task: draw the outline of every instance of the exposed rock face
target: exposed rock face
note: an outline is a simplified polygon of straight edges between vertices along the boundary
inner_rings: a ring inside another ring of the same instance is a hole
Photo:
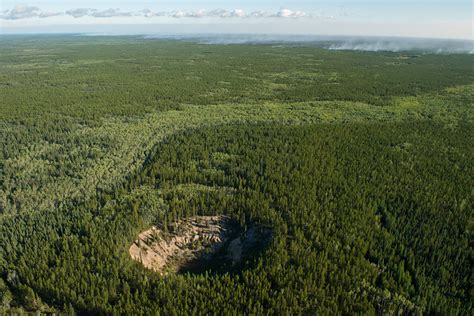
[[[171,225],[170,231],[166,232],[155,226],[141,233],[138,238],[130,247],[129,252],[133,260],[140,262],[145,267],[163,275],[170,272],[186,271],[194,266],[199,266],[206,262],[215,265],[217,261],[222,261],[232,266],[240,262],[247,252],[268,241],[270,237],[270,231],[259,229],[255,226],[244,232],[237,228],[227,216],[198,216],[179,221]]]

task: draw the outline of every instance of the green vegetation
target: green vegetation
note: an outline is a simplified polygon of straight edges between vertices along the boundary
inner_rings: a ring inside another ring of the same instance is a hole
[[[223,314],[356,314],[396,313],[471,315],[473,311],[472,272],[474,77],[471,55],[423,55],[402,59],[395,53],[333,52],[311,47],[276,47],[264,45],[205,45],[168,41],[153,41],[130,37],[98,38],[52,36],[48,37],[1,37],[0,47],[0,312],[55,311],[66,314]],[[156,224],[170,223],[193,215],[231,214],[244,227],[252,222],[272,229],[270,245],[240,267],[226,273],[182,274],[161,277],[131,259],[127,250],[140,232]]]

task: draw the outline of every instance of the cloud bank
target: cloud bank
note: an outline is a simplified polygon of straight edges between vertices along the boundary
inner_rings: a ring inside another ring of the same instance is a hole
[[[330,16],[325,16],[322,14],[317,14],[301,11],[294,11],[289,9],[283,8],[275,12],[257,11],[247,12],[241,9],[228,10],[224,9],[220,9],[206,10],[202,9],[198,10],[179,10],[163,12],[154,12],[148,9],[144,9],[140,11],[132,11],[124,12],[117,8],[111,8],[104,10],[99,10],[91,8],[74,8],[61,12],[53,12],[43,11],[37,7],[24,5],[18,5],[13,8],[0,13],[0,19],[7,20],[14,20],[36,18],[48,18],[61,15],[76,18],[88,17],[103,18],[126,17],[142,17],[146,18],[159,17],[164,17],[180,19],[181,18],[232,18],[236,19],[253,18],[281,18],[285,19],[314,18],[333,18]]]
[[[64,7],[57,9],[49,7],[45,10],[35,6],[25,5],[18,5],[8,9],[4,6],[0,11],[0,34],[33,33],[79,33],[90,32],[134,34],[149,34],[156,32],[180,34],[229,33],[290,34],[312,34],[370,36],[390,36],[428,38],[453,38],[473,40],[472,29],[472,17],[458,18],[433,17],[428,19],[417,18],[413,19],[395,12],[391,18],[387,19],[377,16],[370,16],[370,9],[365,15],[360,12],[350,12],[342,6],[337,13],[327,7],[325,8],[335,15],[329,15],[315,8],[304,11],[285,8],[271,10],[231,8],[184,9],[180,10],[164,11],[157,9],[142,9],[138,7],[131,9],[108,7],[97,8],[85,4],[90,1],[84,1],[84,7]],[[351,47],[377,50],[381,43],[373,46],[357,43],[349,43],[348,46],[334,46],[333,49],[343,49]]]

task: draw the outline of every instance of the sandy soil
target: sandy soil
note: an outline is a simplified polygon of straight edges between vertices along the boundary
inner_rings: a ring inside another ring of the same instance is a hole
[[[217,251],[220,246],[228,240],[227,228],[228,224],[228,218],[224,216],[199,216],[180,221],[174,224],[176,230],[171,233],[166,233],[155,226],[141,233],[138,238],[130,247],[129,252],[132,258],[141,263],[147,268],[159,273],[163,274],[169,270],[176,270],[172,262],[186,260],[191,260],[195,258],[206,248],[212,247],[212,251]]]
[[[146,268],[162,274],[181,272],[191,272],[209,268],[209,266],[232,267],[238,264],[248,255],[263,248],[271,238],[271,230],[254,225],[243,231],[226,216],[196,216],[173,223],[166,232],[155,226],[141,233],[129,249],[131,258],[141,263]]]

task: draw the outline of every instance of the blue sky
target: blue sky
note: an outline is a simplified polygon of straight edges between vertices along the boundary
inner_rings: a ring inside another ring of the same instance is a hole
[[[58,32],[66,30],[78,32],[111,32],[126,33],[126,26],[134,25],[133,29],[140,33],[157,33],[161,31],[183,33],[197,32],[264,33],[287,33],[333,35],[374,35],[455,38],[473,38],[473,5],[471,0],[336,0],[332,1],[304,0],[267,0],[221,1],[215,0],[199,1],[183,0],[165,1],[123,0],[119,1],[109,0],[84,0],[80,1],[36,0],[28,1],[2,0],[0,10],[0,33],[45,32]]]

